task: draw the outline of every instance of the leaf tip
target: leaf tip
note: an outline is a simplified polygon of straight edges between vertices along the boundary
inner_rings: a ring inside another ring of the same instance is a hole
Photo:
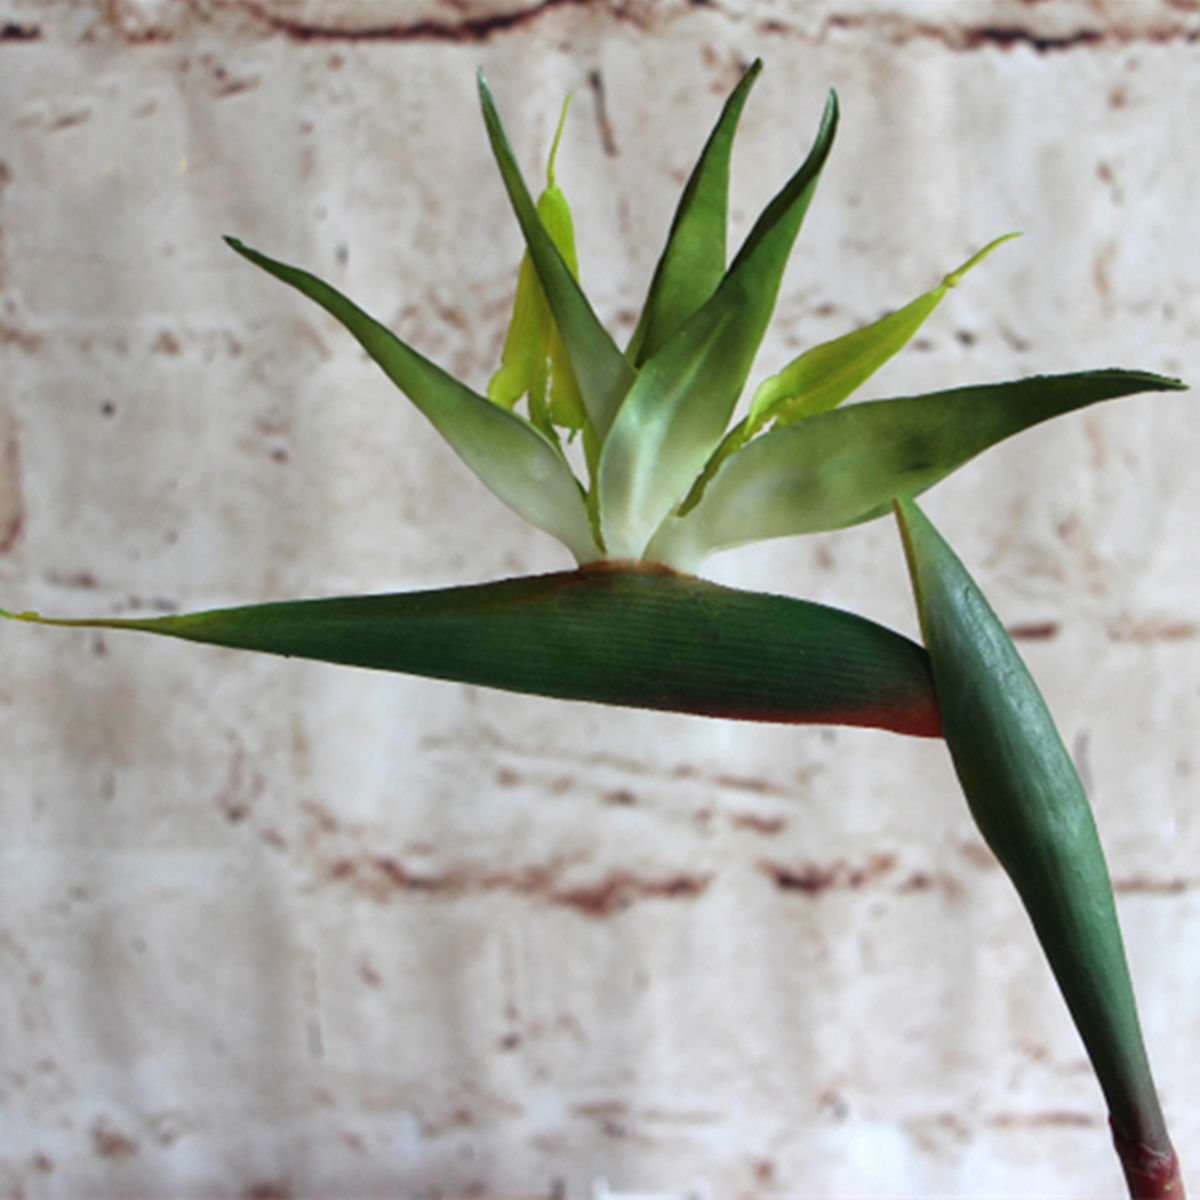
[[[942,286],[952,288],[958,285],[964,275],[1004,243],[1019,237],[1023,236],[1023,231],[1012,231],[994,239],[986,245],[958,268],[944,277]]]
[[[558,124],[550,152],[547,165],[547,188],[552,189],[556,187],[555,174],[555,166],[556,158],[564,130],[571,101],[571,93],[567,93],[564,100]]]
[[[257,256],[256,252],[237,237],[229,235],[223,235],[223,240],[227,246],[244,258],[252,262],[257,262]]]
[[[495,102],[488,81],[481,66],[477,71],[476,80],[479,97],[486,117],[491,118],[495,113]]]
[[[1118,368],[1111,368],[1113,372],[1128,376],[1137,376],[1146,384],[1142,390],[1165,391],[1182,391],[1191,390],[1189,385],[1180,378],[1162,375],[1152,372],[1128,371]]]
[[[21,621],[29,623],[44,623],[44,618],[39,614],[31,610],[27,610],[20,612],[15,612],[0,608],[0,617],[12,620]]]

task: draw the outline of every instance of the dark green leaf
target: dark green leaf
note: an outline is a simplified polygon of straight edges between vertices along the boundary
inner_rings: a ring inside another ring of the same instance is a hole
[[[657,265],[640,319],[626,354],[638,366],[648,358],[712,295],[725,273],[728,191],[731,150],[741,112],[763,65],[760,58],[751,65],[725,104],[717,124],[707,142],[683,192],[670,229],[667,244]]]
[[[932,666],[945,737],[972,813],[983,836],[1015,884],[1089,1054],[1108,1103],[1114,1126],[1121,1136],[1168,1152],[1170,1148],[1142,1039],[1108,871],[1087,797],[1040,692],[1004,629],[966,569],[912,500],[900,497],[896,506]]]
[[[610,557],[640,558],[655,529],[684,496],[719,442],[747,376],[773,310],[784,268],[836,134],[837,98],[831,93],[817,138],[805,162],[763,212],[713,296],[643,365],[606,438],[600,465],[600,502],[603,533]]]
[[[580,571],[428,592],[292,602],[148,619],[47,622],[56,624],[127,628],[226,646],[402,672],[560,698],[762,721],[874,726],[920,736],[937,736],[939,726],[925,651],[906,638],[853,614],[795,599],[737,591],[660,569],[596,567]]]

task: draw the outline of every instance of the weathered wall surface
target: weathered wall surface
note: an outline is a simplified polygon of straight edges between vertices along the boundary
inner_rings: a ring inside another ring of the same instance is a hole
[[[1117,1194],[1120,1186],[1097,1087],[1011,890],[972,828],[941,747],[868,732],[772,729],[570,705],[116,636],[5,625],[0,634],[0,1183],[4,1196],[319,1196],[633,1190],[724,1195]],[[433,586],[568,566],[563,551],[501,508],[331,321],[224,248],[225,232],[327,277],[452,371],[481,387],[496,363],[521,246],[476,113],[474,70],[486,69],[528,172],[539,170],[566,90],[576,97],[558,174],[575,206],[584,279],[612,329],[630,331],[680,184],[726,93],[750,58],[767,59],[735,156],[735,239],[807,148],[828,86],[843,100],[843,129],[790,270],[757,378],[797,352],[909,300],[997,233],[1025,230],[953,293],[916,343],[871,384],[874,395],[1111,364],[1200,378],[1200,10],[1186,0],[995,2],[317,0],[0,0],[0,604],[64,614],[151,611],[292,596]],[[1184,394],[1129,399],[1057,422],[992,452],[932,493],[927,506],[1017,633],[1090,785],[1116,882],[1151,1053],[1194,1190],[1200,1142],[1200,565],[1200,418]],[[834,536],[767,544],[713,561],[717,578],[840,604],[916,633],[897,535],[883,522]]]

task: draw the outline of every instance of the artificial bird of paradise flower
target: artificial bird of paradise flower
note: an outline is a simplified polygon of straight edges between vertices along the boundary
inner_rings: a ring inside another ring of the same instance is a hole
[[[1182,1196],[1182,1186],[1145,1053],[1105,862],[1086,796],[1035,684],[970,575],[915,503],[915,498],[993,444],[1044,420],[1107,399],[1184,385],[1151,373],[1103,369],[844,405],[860,386],[907,344],[951,288],[1013,233],[994,239],[922,296],[880,320],[808,350],[758,387],[740,421],[734,415],[773,310],[786,263],[835,138],[839,105],[831,93],[813,147],[727,263],[726,234],[730,154],[740,115],[762,66],[755,62],[729,97],[684,190],[632,339],[622,350],[605,330],[579,284],[571,213],[554,174],[566,107],[549,157],[546,187],[535,202],[523,179],[483,76],[478,82],[488,136],[527,247],[501,362],[484,395],[454,379],[317,277],[228,239],[235,251],[316,302],[342,323],[498,498],[567,547],[579,565],[572,571],[427,592],[294,601],[145,619],[59,620],[26,613],[2,615],[49,624],[135,629],[197,641],[464,681],[561,698],[766,721],[870,725],[909,735],[945,738],[974,818],[1017,887],[1095,1067],[1132,1196]],[[925,647],[852,613],[791,598],[718,587],[694,574],[710,554],[754,541],[841,528],[893,513],[899,522],[915,591]],[[579,438],[587,479],[577,477],[565,444]]]

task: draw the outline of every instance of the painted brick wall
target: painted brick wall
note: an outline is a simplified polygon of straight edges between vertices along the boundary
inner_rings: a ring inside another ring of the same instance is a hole
[[[864,731],[784,730],[578,706],[111,635],[5,626],[0,633],[0,1187],[8,1197],[546,1194],[1095,1195],[1120,1191],[1098,1089],[1010,888],[972,828],[941,747]],[[790,269],[756,379],[799,351],[906,302],[998,233],[1026,231],[965,281],[870,396],[1113,364],[1200,379],[1200,5],[1183,1],[443,0],[0,0],[0,604],[64,614],[131,612],[482,580],[568,566],[562,551],[501,508],[332,322],[225,249],[225,232],[324,275],[453,372],[481,387],[496,364],[521,247],[476,112],[474,70],[486,69],[527,172],[540,170],[565,91],[576,95],[558,174],[575,207],[583,278],[611,329],[629,332],[678,192],[724,95],[754,55],[767,60],[735,154],[735,240],[806,149],[830,85],[843,101],[843,128]],[[1187,394],[1127,399],[1060,421],[992,452],[932,493],[927,506],[1015,631],[1089,783],[1113,870],[1150,1048],[1186,1171],[1200,1158],[1200,821],[1198,817],[1200,420]],[[916,625],[895,528],[885,521],[836,535],[766,544],[712,561],[714,578],[849,606],[913,635]]]

